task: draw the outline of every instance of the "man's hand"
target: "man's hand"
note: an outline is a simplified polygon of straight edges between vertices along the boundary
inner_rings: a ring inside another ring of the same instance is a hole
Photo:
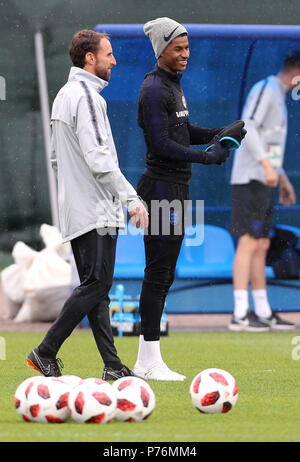
[[[132,211],[129,212],[129,213],[131,217],[131,221],[132,225],[138,228],[144,229],[148,227],[149,221],[149,215],[147,211],[147,210],[143,204],[142,204]]]
[[[262,160],[261,163],[264,168],[265,180],[265,184],[270,187],[275,187],[278,185],[279,177],[276,171],[269,160],[266,158]]]
[[[279,193],[279,200],[280,204],[287,206],[294,205],[296,202],[296,197],[294,189],[288,178],[285,174],[281,175],[280,174],[279,184],[280,188]]]
[[[220,139],[218,134],[212,140],[213,144],[211,148],[209,148],[206,152],[207,155],[204,163],[207,164],[215,164],[220,165],[224,162],[226,161],[230,154],[230,150],[225,148],[220,144],[219,139]]]
[[[237,120],[231,124],[226,126],[219,130],[217,134],[220,143],[224,149],[234,150],[238,148],[248,131],[244,127],[245,123],[241,120]],[[210,146],[214,143],[214,139],[209,141],[208,146]]]

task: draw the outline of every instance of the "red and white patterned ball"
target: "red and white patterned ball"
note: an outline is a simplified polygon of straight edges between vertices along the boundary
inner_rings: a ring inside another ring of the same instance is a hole
[[[117,407],[115,416],[115,420],[122,421],[142,422],[148,418],[152,413],[155,407],[155,396],[154,392],[148,383],[142,379],[137,377],[129,377],[131,376],[118,379],[112,385],[116,393],[117,403]]]
[[[78,423],[93,423],[104,424],[110,422],[114,417],[116,409],[116,397],[115,392],[111,384],[99,378],[87,378],[81,383],[73,388],[70,392],[68,403],[70,418]]]
[[[238,390],[236,381],[230,373],[224,370],[216,368],[209,368],[197,374],[192,381],[190,387],[190,394],[193,405],[202,413],[227,413],[235,406],[238,398]]]

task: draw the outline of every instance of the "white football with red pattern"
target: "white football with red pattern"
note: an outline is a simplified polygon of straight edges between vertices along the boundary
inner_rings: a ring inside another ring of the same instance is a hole
[[[155,395],[149,384],[142,379],[135,377],[127,376],[129,377],[123,377],[115,381],[112,385],[116,393],[117,401],[117,407],[115,416],[115,420],[122,421],[142,422],[150,416],[155,407]]]
[[[42,380],[42,376],[38,376],[34,377],[30,377],[21,382],[17,388],[14,395],[14,402],[17,414],[19,414],[25,421],[29,422],[31,421],[29,413],[29,405],[28,396],[33,384],[40,380]]]
[[[216,368],[209,368],[197,374],[192,381],[190,387],[190,394],[193,405],[202,413],[228,413],[235,405],[238,398],[238,391],[237,384],[233,376],[228,372],[224,370]]]
[[[116,409],[116,396],[113,387],[107,382],[101,379],[95,378],[89,378],[73,388],[70,392],[68,403],[69,411],[71,419],[78,423],[95,423],[102,424],[110,422],[114,417]]]
[[[78,385],[84,381],[82,378],[75,375],[63,375],[58,378],[58,379],[64,383],[65,383],[71,387],[72,388]]]
[[[68,405],[68,397],[70,389],[69,385],[60,381],[56,378],[52,377],[50,378],[38,376],[34,376],[27,379],[19,385],[15,393],[14,400],[16,411],[26,422],[53,423],[63,423],[69,418]]]

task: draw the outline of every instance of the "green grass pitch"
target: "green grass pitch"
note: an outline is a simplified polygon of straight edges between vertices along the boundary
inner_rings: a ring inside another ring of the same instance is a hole
[[[71,421],[61,424],[40,424],[23,422],[14,409],[13,397],[17,387],[27,376],[36,375],[34,371],[26,366],[25,355],[42,340],[44,333],[24,332],[0,332],[5,342],[6,359],[0,360],[0,442],[7,442],[179,442],[294,442],[300,440],[300,364],[298,360],[297,332],[235,333],[227,331],[204,332],[171,332],[169,336],[161,338],[161,345],[163,356],[170,368],[185,374],[188,378],[183,382],[149,382],[156,394],[156,407],[150,418],[142,423],[122,422],[113,421],[105,425],[82,425]],[[239,398],[236,406],[227,414],[201,414],[192,405],[189,394],[189,386],[194,376],[200,371],[210,367],[217,367],[229,371],[236,379],[239,391]],[[83,378],[101,376],[103,366],[98,354],[90,331],[77,329],[64,344],[59,354],[65,365],[62,373],[79,375]],[[124,363],[133,368],[138,344],[138,337],[115,338],[117,348]]]

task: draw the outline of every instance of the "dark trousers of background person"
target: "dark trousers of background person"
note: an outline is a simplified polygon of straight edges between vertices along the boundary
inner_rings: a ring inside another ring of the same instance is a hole
[[[71,245],[80,280],[80,285],[74,289],[71,295],[66,301],[59,315],[47,333],[39,348],[40,354],[45,357],[55,357],[62,344],[86,315],[87,316],[99,351],[105,366],[120,369],[122,365],[115,348],[110,321],[109,302],[110,304],[109,293],[113,280],[117,235],[98,233],[95,229],[72,240]]]
[[[141,318],[141,327],[140,334],[144,336],[144,340],[149,341],[157,341],[160,337],[160,322],[167,295],[175,277],[176,264],[180,251],[184,236],[184,225],[185,203],[189,198],[189,189],[188,185],[169,182],[154,179],[142,174],[137,187],[137,192],[147,204],[149,216],[149,223],[148,234],[145,234],[144,239],[145,253],[146,263],[140,299],[139,311]],[[154,217],[151,205],[152,201],[161,201],[166,200],[171,204],[174,199],[179,206],[178,210],[172,208],[166,209]],[[164,234],[163,229],[163,220],[169,220],[170,226],[170,230],[169,234]],[[179,219],[182,225],[175,231]],[[158,235],[154,235],[153,231],[154,227],[158,231]],[[181,233],[177,235],[178,229],[181,229]]]

